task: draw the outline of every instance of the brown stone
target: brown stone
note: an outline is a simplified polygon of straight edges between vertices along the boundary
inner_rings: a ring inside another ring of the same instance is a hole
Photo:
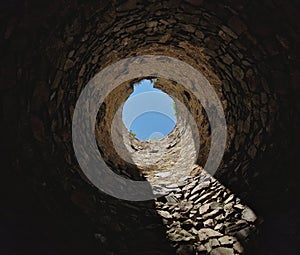
[[[70,59],[67,59],[67,60],[64,66],[64,70],[66,71],[73,67],[74,66],[74,62]]]
[[[233,75],[238,81],[242,81],[244,77],[244,72],[240,67],[236,65],[232,65],[232,71]]]

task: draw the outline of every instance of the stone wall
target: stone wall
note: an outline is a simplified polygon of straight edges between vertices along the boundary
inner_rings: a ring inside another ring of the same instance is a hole
[[[165,3],[168,11],[173,8],[172,16],[165,20],[167,14],[160,10],[157,14],[154,10],[165,8],[148,4],[143,17],[141,11],[134,10],[134,5],[125,5],[113,10],[112,21],[106,23],[100,22],[100,15],[95,15],[95,19],[90,20],[89,24],[95,24],[95,26],[88,26],[77,19],[63,30],[64,40],[72,41],[72,48],[69,52],[56,58],[58,68],[63,70],[57,73],[50,93],[51,103],[65,116],[72,116],[72,112],[69,113],[59,109],[66,109],[65,102],[68,108],[74,106],[76,98],[85,84],[100,68],[112,63],[117,59],[138,54],[165,54],[181,58],[203,72],[226,102],[225,113],[229,131],[228,147],[231,152],[223,158],[228,160],[222,168],[224,178],[228,184],[236,182],[235,186],[240,185],[244,187],[246,182],[242,183],[241,180],[250,178],[257,173],[248,173],[249,162],[266,149],[267,134],[272,135],[271,127],[275,117],[274,111],[275,106],[274,93],[270,92],[268,83],[247,51],[252,42],[246,27],[233,19],[232,24],[241,26],[240,31],[235,28],[236,33],[223,24],[215,15],[205,12],[200,8],[191,10],[179,11],[172,5]],[[163,35],[170,35],[170,38],[160,41]],[[57,117],[54,112],[51,117],[56,121]],[[46,49],[49,55],[53,46],[51,43],[51,48]],[[204,22],[209,19],[211,26]],[[189,5],[180,4],[187,9]],[[71,86],[76,92],[70,92]],[[188,24],[187,20],[194,20]],[[241,43],[242,38],[247,41]],[[235,173],[228,168],[235,169]],[[63,80],[58,81],[61,75]],[[147,10],[151,10],[152,16]],[[244,37],[238,37],[242,33]]]
[[[263,213],[275,209],[298,191],[295,167],[299,137],[297,130],[299,107],[299,83],[298,57],[299,33],[298,10],[296,1],[230,1],[205,1],[197,0],[175,1],[78,1],[52,1],[41,4],[22,0],[3,4],[1,20],[1,109],[1,151],[5,164],[3,176],[13,180],[16,175],[23,179],[53,215],[62,215],[74,205],[77,211],[84,214],[77,219],[91,219],[92,231],[101,243],[101,249],[109,254],[110,247],[114,246],[116,251],[128,252],[138,246],[142,252],[153,249],[152,245],[142,241],[152,234],[152,228],[137,240],[133,240],[147,220],[143,215],[150,210],[153,217],[161,221],[153,209],[154,203],[134,205],[109,198],[95,189],[82,174],[74,155],[71,138],[71,121],[76,101],[80,93],[89,80],[103,68],[125,57],[146,54],[162,54],[184,60],[202,73],[215,89],[223,104],[228,128],[228,137],[225,155],[216,177],[230,189]],[[187,106],[195,118],[199,129],[201,145],[197,163],[202,167],[208,152],[210,135],[204,112],[191,91],[185,92],[181,85],[162,80],[157,86]],[[116,93],[107,98],[106,107],[100,108],[99,119],[109,109],[122,103],[130,93],[123,84]],[[123,170],[135,178],[140,178],[136,167],[121,161],[115,171]],[[103,143],[108,148],[107,159],[114,166],[110,150],[112,146],[110,137],[106,136],[104,141],[98,141],[99,148],[103,151]],[[152,243],[159,246],[165,229],[158,222],[156,226],[158,239]],[[76,220],[67,220],[68,216],[61,216],[68,226],[76,225]],[[162,250],[169,251],[169,245],[165,244]],[[126,238],[128,245],[123,247]],[[121,237],[118,242],[115,236]],[[18,2],[18,8],[13,7]]]

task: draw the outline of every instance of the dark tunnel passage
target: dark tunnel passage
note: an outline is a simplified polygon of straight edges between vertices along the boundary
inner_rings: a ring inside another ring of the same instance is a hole
[[[300,36],[299,3],[295,1],[272,0],[254,1],[229,1],[181,0],[169,1],[107,0],[95,1],[67,0],[37,1],[16,0],[0,3],[1,84],[0,88],[1,160],[0,253],[5,254],[121,254],[176,255],[208,254],[213,255],[258,254],[297,254],[300,239],[298,151],[299,143],[299,50]],[[76,158],[72,142],[72,122],[77,100],[88,83],[102,70],[123,59],[144,55],[161,57],[165,56],[183,61],[200,73],[215,92],[223,109],[226,122],[226,141],[222,161],[212,178],[204,167],[209,156],[213,137],[207,109],[215,109],[209,97],[205,102],[197,99],[198,83],[182,83],[158,75],[138,77],[119,84],[105,98],[98,110],[94,131],[98,149],[106,163],[114,173],[133,180],[145,180],[155,188],[158,181],[163,181],[168,195],[147,201],[134,202],[114,198],[99,190],[83,172]],[[162,90],[176,101],[177,121],[175,128],[166,138],[155,142],[140,141],[131,135],[120,120],[120,109],[133,90],[133,84],[142,79],[155,79],[155,87]],[[121,156],[125,153],[130,162]],[[152,155],[165,155],[160,158]]]

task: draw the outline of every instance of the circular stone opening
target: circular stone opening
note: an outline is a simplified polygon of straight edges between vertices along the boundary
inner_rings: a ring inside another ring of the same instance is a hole
[[[124,104],[122,112],[122,119],[125,126],[132,136],[142,141],[153,141],[162,139],[169,135],[175,128],[177,121],[177,115],[176,104],[172,98],[161,90],[154,87],[155,85],[156,79],[144,79],[133,84],[134,91],[132,93]]]

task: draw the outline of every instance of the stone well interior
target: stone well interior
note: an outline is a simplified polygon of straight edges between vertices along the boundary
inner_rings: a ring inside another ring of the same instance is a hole
[[[299,128],[299,4],[295,1],[212,1],[194,0],[156,1],[152,0],[96,1],[67,0],[37,1],[14,0],[9,3],[1,3],[1,95],[1,152],[3,162],[1,192],[1,236],[6,254],[83,254],[147,254],[152,255],[233,254],[292,254],[298,251],[296,245],[299,240],[299,191],[297,167]],[[127,201],[114,198],[98,190],[82,171],[75,156],[72,141],[72,120],[77,100],[85,87],[100,71],[122,59],[142,55],[166,56],[181,60],[200,72],[213,88],[221,103],[226,120],[227,132],[224,155],[216,172],[212,177],[205,169],[212,142],[212,131],[204,105],[210,106],[210,100],[201,103],[194,94],[197,86],[188,89],[186,85],[164,77],[142,77],[157,78],[155,85],[174,99],[178,109],[177,124],[173,131],[163,139],[155,142],[141,141],[132,136],[125,127],[121,118],[122,106],[133,90],[133,84],[142,78],[128,80],[111,91],[99,108],[96,120],[95,135],[99,152],[112,171],[128,179],[148,181],[152,186],[164,182],[161,191],[169,194],[153,200],[137,202]]]

